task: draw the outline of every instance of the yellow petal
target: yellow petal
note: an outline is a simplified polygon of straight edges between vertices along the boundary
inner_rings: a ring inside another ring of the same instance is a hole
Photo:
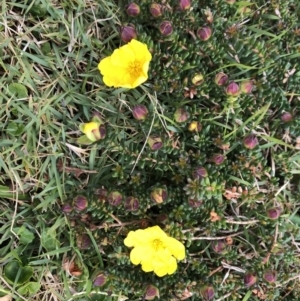
[[[177,269],[177,263],[175,258],[174,257],[170,257],[168,264],[168,274],[170,275],[174,273]]]
[[[174,238],[170,237],[167,237],[165,244],[167,248],[173,256],[179,260],[181,260],[185,258],[185,248],[183,244]]]
[[[175,258],[172,257],[168,250],[160,250],[156,252],[154,257],[153,260],[154,273],[158,276],[160,277],[164,276],[170,272],[174,273],[177,267],[177,264]],[[174,271],[174,260],[176,267]]]
[[[127,236],[124,240],[124,244],[128,247],[145,246],[150,245],[150,242],[151,236],[143,230],[140,229],[136,231],[130,231]]]
[[[152,56],[148,49],[147,45],[138,41],[134,39],[132,39],[130,43],[127,44],[135,54],[136,59],[140,61],[150,61],[152,58]]]
[[[131,250],[130,257],[131,262],[136,265],[140,264],[140,262],[143,266],[145,264],[146,266],[153,262],[152,261],[154,252],[154,250],[149,246],[138,246]]]

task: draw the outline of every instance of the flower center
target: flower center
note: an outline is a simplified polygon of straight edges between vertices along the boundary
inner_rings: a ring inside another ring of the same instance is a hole
[[[152,243],[153,248],[157,251],[162,248],[164,247],[162,246],[164,246],[162,241],[158,239],[154,239]]]
[[[141,68],[142,70],[140,62],[136,61],[134,61],[130,63],[128,67],[128,72],[131,76],[135,76],[136,77],[140,75],[141,73]]]

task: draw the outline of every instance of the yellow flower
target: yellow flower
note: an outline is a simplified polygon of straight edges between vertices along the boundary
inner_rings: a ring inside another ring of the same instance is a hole
[[[142,271],[149,272],[153,271],[157,276],[161,277],[167,274],[173,274],[177,268],[177,260],[181,260],[185,258],[185,248],[183,244],[174,238],[170,237],[158,226],[154,226],[143,230],[130,231],[124,241],[124,244],[128,247],[135,247],[131,250],[130,257],[131,262],[135,265],[142,264]]]
[[[101,139],[104,139],[106,134],[106,130],[102,120],[101,119],[98,115],[95,115],[92,119],[92,121],[87,123],[84,123],[80,124],[79,128],[85,135],[89,141],[94,142]]]
[[[134,39],[132,39],[129,43],[115,50],[112,55],[101,60],[98,66],[100,71],[103,76],[103,81],[107,86],[112,87],[134,88],[140,85],[145,82],[148,78],[148,74],[149,64],[152,58],[151,54],[148,49],[146,44],[140,42]]]

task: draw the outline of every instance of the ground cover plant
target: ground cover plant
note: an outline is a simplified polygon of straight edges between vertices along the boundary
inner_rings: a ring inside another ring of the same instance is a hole
[[[200,0],[87,1],[15,0],[1,3],[0,22],[0,250],[0,300],[227,300],[299,300],[300,254],[299,178],[300,170],[300,43],[300,4],[296,1],[273,0],[269,1]]]

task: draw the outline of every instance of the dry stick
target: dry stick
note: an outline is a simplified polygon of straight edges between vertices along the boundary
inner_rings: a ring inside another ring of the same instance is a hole
[[[239,224],[243,225],[252,224],[259,222],[259,220],[242,221],[226,220],[225,220],[226,223],[235,224]]]
[[[225,239],[229,237],[232,237],[237,236],[244,232],[245,231],[242,231],[235,233],[224,236],[216,237],[208,237],[210,236],[204,237],[194,237],[190,240],[220,240]]]

